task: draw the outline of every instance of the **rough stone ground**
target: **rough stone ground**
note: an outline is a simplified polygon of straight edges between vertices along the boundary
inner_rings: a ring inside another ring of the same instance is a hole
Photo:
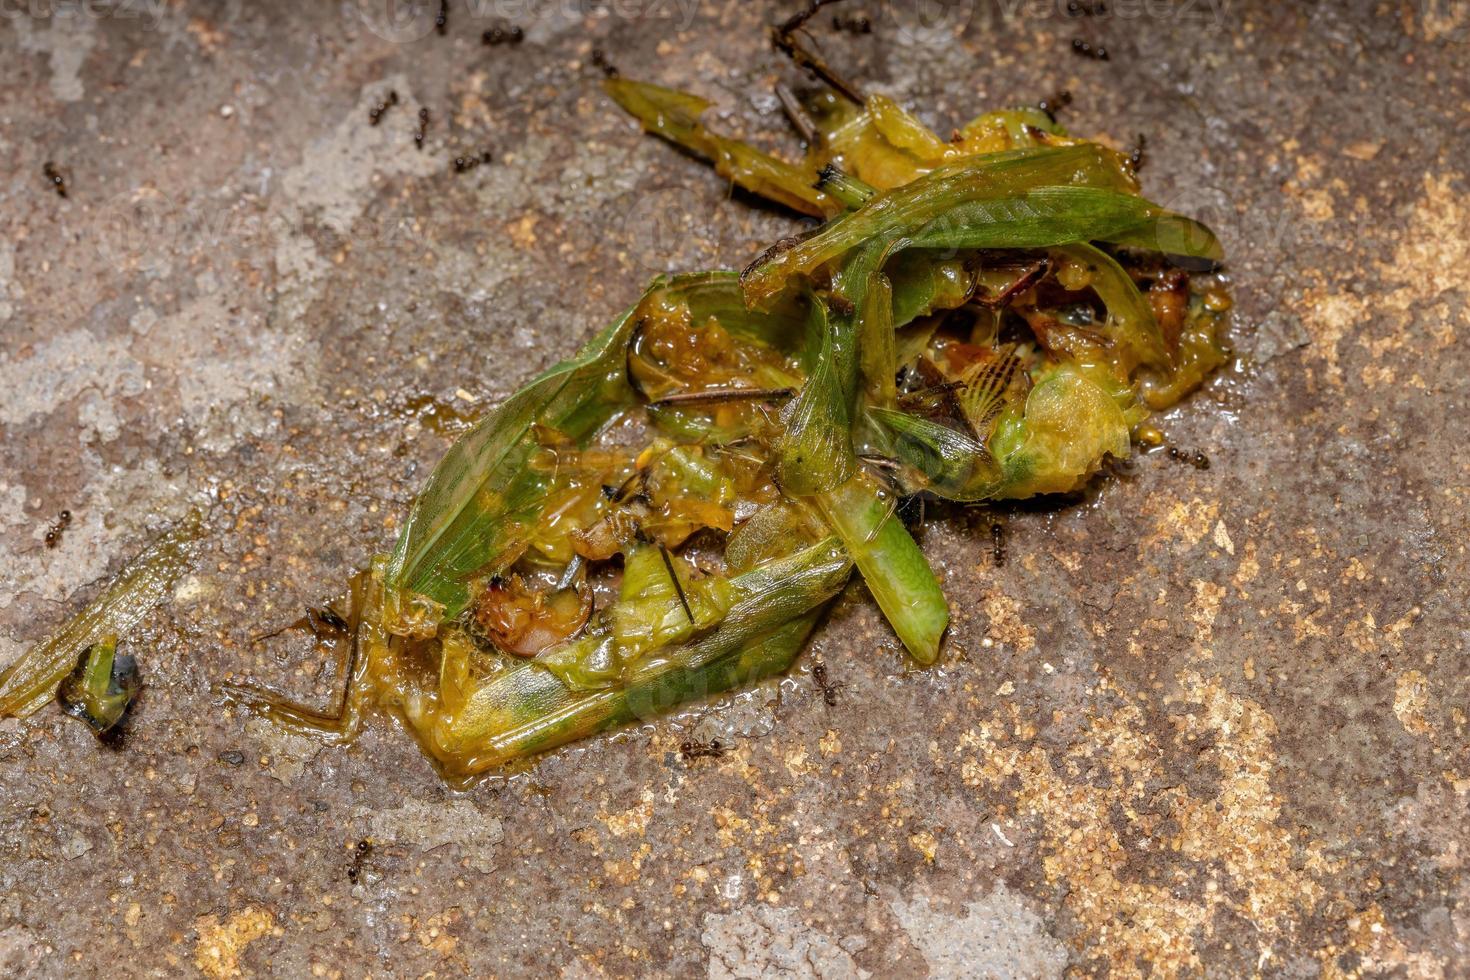
[[[383,722],[349,749],[324,749],[245,722],[211,700],[212,681],[247,677],[311,699],[331,697],[335,672],[300,639],[250,646],[252,633],[292,618],[390,541],[408,500],[446,444],[441,431],[572,349],[659,271],[740,264],[793,223],[736,195],[699,164],[639,132],[600,95],[589,53],[597,45],[627,74],[700,90],[724,124],[767,145],[791,147],[770,84],[799,78],[769,50],[759,28],[789,11],[729,0],[451,2],[447,36],[384,27],[385,4],[7,4],[0,27],[0,661],[6,662],[76,609],[155,530],[200,504],[212,529],[196,571],[133,639],[149,681],[123,750],[108,750],[56,710],[0,726],[0,971],[36,975],[512,975],[1052,975],[1068,967],[1087,973],[1470,976],[1470,753],[1467,748],[1470,450],[1465,355],[1470,247],[1470,6],[1457,0],[1108,2],[1108,15],[1073,20],[1061,0],[868,6],[872,36],[820,35],[836,63],[945,128],[984,108],[1072,90],[1071,126],[1121,144],[1147,134],[1149,195],[1210,220],[1226,240],[1238,296],[1240,365],[1164,420],[1174,442],[1210,454],[1204,472],[1152,454],[1078,504],[1011,512],[1009,563],[993,568],[984,527],[941,519],[925,537],[958,614],[943,667],[909,673],[878,615],[856,587],[814,643],[843,687],[829,710],[802,671],[733,703],[581,746],[459,796],[445,790],[408,738]],[[690,727],[734,740],[724,760],[680,761],[676,748]],[[527,31],[520,47],[482,47],[479,32],[513,20]],[[43,548],[45,527],[63,507],[76,516],[60,548]],[[482,148],[495,162],[456,176],[449,160]],[[1073,36],[1106,44],[1108,62],[1073,57]],[[376,841],[355,884],[346,874],[356,840]],[[390,87],[401,99],[374,129],[367,111]],[[48,159],[69,177],[64,200],[41,177]],[[410,139],[420,105],[432,111],[425,150]]]

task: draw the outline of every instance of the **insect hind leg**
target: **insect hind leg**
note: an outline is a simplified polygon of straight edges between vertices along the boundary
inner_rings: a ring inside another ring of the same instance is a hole
[[[308,628],[319,641],[328,637],[336,655],[334,659],[342,665],[343,689],[335,709],[324,711],[300,704],[258,687],[222,682],[215,689],[226,700],[289,731],[335,744],[351,742],[360,731],[369,692],[367,677],[370,659],[364,647],[363,611],[369,587],[368,577],[363,573],[354,578],[351,590],[351,613],[345,619],[329,608],[311,610],[299,621],[255,639],[260,640],[292,628]]]

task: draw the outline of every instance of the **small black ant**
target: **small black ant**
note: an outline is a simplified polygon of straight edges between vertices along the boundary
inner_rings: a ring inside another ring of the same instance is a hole
[[[684,759],[689,760],[705,757],[720,758],[724,756],[725,746],[717,739],[713,739],[708,742],[688,741],[681,743],[680,754]]]
[[[832,25],[834,29],[855,34],[871,34],[872,26],[870,19],[864,15],[859,15],[851,17],[845,17],[835,13],[832,18]]]
[[[591,53],[591,61],[593,65],[601,70],[607,78],[615,78],[619,77],[619,72],[617,68],[609,62],[604,52],[599,48],[594,48]]]
[[[71,511],[63,509],[60,513],[56,522],[49,527],[45,536],[45,544],[48,549],[53,549],[60,544],[63,533],[71,524],[72,516]]]
[[[837,703],[837,690],[844,685],[840,683],[834,683],[829,680],[826,664],[820,660],[812,664],[812,678],[814,683],[821,691],[825,704],[829,707],[835,707]]]
[[[68,194],[65,179],[59,170],[53,162],[47,161],[43,166],[43,174],[52,185],[57,194],[63,198],[67,198]]]
[[[420,109],[418,114],[419,126],[414,135],[414,142],[417,149],[422,150],[423,147],[430,118],[430,113],[427,107]]]
[[[1055,121],[1058,112],[1070,105],[1073,100],[1070,90],[1062,90],[1052,95],[1045,97],[1037,103],[1037,108]]]
[[[524,32],[520,26],[512,26],[508,28],[496,27],[482,33],[482,44],[489,46],[498,46],[503,44],[518,45],[524,40]]]
[[[456,157],[453,162],[453,168],[456,173],[463,173],[480,165],[490,163],[492,159],[491,151],[486,150],[476,154]]]
[[[370,109],[369,115],[370,121],[370,125],[377,126],[383,115],[389,107],[398,104],[398,96],[395,90],[390,90],[387,94],[385,98]]]
[[[1068,17],[1087,17],[1105,15],[1107,11],[1107,5],[1103,2],[1092,4],[1086,3],[1081,0],[1069,0],[1066,10]]]
[[[1131,169],[1136,172],[1144,165],[1146,158],[1146,136],[1140,132],[1136,137],[1134,146],[1129,150],[1128,157]]]
[[[1167,451],[1171,459],[1182,462],[1186,462],[1200,470],[1208,470],[1210,466],[1210,460],[1204,452],[1197,450],[1193,451],[1183,450],[1171,446]]]
[[[448,0],[440,0],[438,11],[435,21],[435,27],[438,34],[442,36],[446,34],[448,15]]]
[[[361,874],[364,862],[371,854],[373,846],[368,839],[362,839],[356,844],[353,860],[347,871],[348,879],[355,883]]]
[[[993,564],[998,568],[1005,564],[1007,556],[1006,539],[1006,526],[998,521],[992,521],[989,528],[991,536]]]
[[[1071,44],[1073,53],[1081,56],[1088,57],[1094,60],[1105,61],[1110,60],[1107,50],[1100,44],[1095,46],[1080,38],[1074,38]]]

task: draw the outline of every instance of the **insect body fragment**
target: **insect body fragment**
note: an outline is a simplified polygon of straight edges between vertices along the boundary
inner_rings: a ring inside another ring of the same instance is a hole
[[[116,656],[117,636],[108,635],[82,653],[75,670],[60,686],[57,696],[66,712],[84,721],[99,736],[113,729],[123,718],[138,689],[136,664],[131,656]]]

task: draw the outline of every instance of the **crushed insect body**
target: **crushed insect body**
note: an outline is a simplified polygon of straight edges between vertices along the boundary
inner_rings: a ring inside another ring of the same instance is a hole
[[[904,520],[921,520],[923,499],[968,504],[1078,491],[1112,459],[1126,458],[1150,414],[1174,404],[1226,361],[1221,285],[1211,273],[1221,249],[1206,227],[1143,199],[1128,155],[1070,136],[1042,109],[986,113],[944,141],[890,99],[839,84],[787,111],[812,126],[801,163],[784,161],[705,128],[702,98],[606,73],[605,90],[652,132],[708,160],[738,186],[826,222],[812,234],[769,248],[744,270],[663,277],[576,356],[554,367],[489,412],[452,446],[413,505],[394,551],[355,579],[332,643],[344,664],[345,697],[331,712],[308,710],[252,688],[226,686],[230,698],[296,732],[349,742],[375,708],[399,718],[451,782],[462,783],[510,762],[788,669],[831,601],[856,571],[915,663],[939,660],[950,614],[941,586]],[[635,417],[648,435],[640,445],[602,438],[614,421]],[[824,702],[838,701],[826,664],[813,676]],[[1005,560],[1002,530],[992,525],[995,563]],[[711,746],[689,744],[684,756],[716,755]]]
[[[653,133],[708,161],[731,182],[823,224],[764,250],[742,270],[664,276],[580,351],[530,382],[459,435],[412,504],[395,547],[352,578],[344,598],[297,621],[342,664],[342,699],[326,709],[305,708],[241,683],[220,686],[228,700],[293,732],[340,744],[352,741],[370,716],[388,713],[411,733],[448,782],[462,785],[507,764],[788,670],[831,603],[857,574],[915,665],[939,661],[951,615],[942,585],[914,537],[929,501],[961,506],[1076,492],[1150,438],[1149,418],[1197,389],[1227,358],[1221,246],[1205,226],[1144,199],[1135,174],[1139,159],[1067,133],[1045,107],[986,112],[944,140],[889,97],[859,91],[804,47],[790,21],[775,42],[828,85],[803,101],[787,90],[780,101],[806,143],[799,163],[768,154],[705,127],[702,97],[624,78],[596,51],[607,94]],[[60,684],[93,724],[121,715],[129,688],[107,645],[129,625],[114,615],[25,659],[0,679],[0,711],[32,710]],[[836,707],[841,686],[825,661],[811,675],[824,704]],[[721,758],[730,745],[686,742],[684,759]],[[988,521],[994,565],[1005,562],[1005,526]],[[413,144],[422,148],[431,115],[421,107]],[[455,159],[459,173],[489,159],[488,154]],[[397,101],[392,92],[372,108],[372,123]],[[508,32],[486,43],[518,43]]]

